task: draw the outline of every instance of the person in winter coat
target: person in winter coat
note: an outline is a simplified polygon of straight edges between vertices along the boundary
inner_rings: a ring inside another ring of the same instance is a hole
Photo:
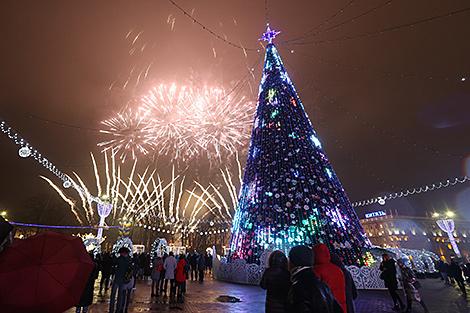
[[[212,273],[212,255],[208,252],[206,252],[205,257],[205,264],[206,270],[209,274]]]
[[[112,257],[111,257],[110,253],[104,253],[102,256],[100,263],[100,268],[101,274],[100,285],[99,294],[101,295],[103,291],[103,287],[105,292],[107,292],[109,288],[110,277],[112,273],[113,261]]]
[[[292,284],[289,291],[288,298],[288,312],[303,313],[342,313],[341,307],[335,299],[328,286],[317,278],[312,269],[313,261],[313,253],[311,248],[305,245],[301,245],[292,248],[289,253],[289,267],[291,274],[291,280]]]
[[[168,281],[170,281],[170,296],[175,295],[176,291],[175,278],[175,271],[177,264],[177,262],[174,256],[173,252],[170,252],[164,263],[165,274],[164,293],[166,295]]]
[[[466,295],[466,291],[462,268],[458,264],[455,259],[451,259],[451,262],[449,268],[450,276],[454,279],[464,295]]]
[[[330,253],[328,247],[324,244],[318,244],[313,247],[314,257],[314,263],[313,270],[316,276],[322,281],[327,284],[336,299],[340,305],[343,311],[343,313],[347,313],[346,298],[346,291],[344,274],[340,268],[332,263]]]
[[[164,284],[165,278],[164,280],[165,274],[165,270],[163,266],[161,273],[160,271],[160,282],[159,280],[160,293],[164,294],[163,293],[164,289]],[[168,256],[167,252],[166,254],[165,252],[162,258],[163,263],[165,263],[165,261]]]
[[[407,303],[405,312],[410,313],[412,310],[412,305],[413,299],[420,303],[423,308],[425,313],[429,313],[429,312],[419,293],[418,288],[420,287],[415,275],[412,269],[406,266],[404,261],[400,258],[397,262],[401,272],[401,278],[406,297]]]
[[[344,266],[344,264],[337,254],[332,254],[331,257],[331,262],[340,268],[341,268],[345,278],[346,299],[347,313],[355,313],[355,308],[354,301],[357,297],[358,296],[357,289],[352,276],[348,269]]]
[[[204,279],[205,261],[205,257],[203,253],[199,253],[199,255],[197,261],[197,265],[199,278],[199,282],[202,283]]]
[[[118,252],[119,252],[119,257],[115,261],[115,273],[111,291],[109,312],[111,313],[124,311],[128,303],[129,297],[128,299],[129,294],[126,289],[128,284],[133,283],[133,279],[132,275],[133,271],[133,267],[131,258],[129,256],[129,250],[125,247],[121,247]],[[116,312],[114,309],[116,304]]]
[[[183,301],[183,295],[185,291],[185,286],[187,277],[188,265],[185,258],[184,254],[181,254],[178,261],[175,272],[175,276],[177,288],[177,301],[182,303]]]
[[[151,287],[151,296],[158,296],[159,282],[161,277],[161,273],[163,270],[163,261],[161,257],[156,257],[153,263],[153,267],[151,271],[152,286]]]
[[[403,302],[397,292],[398,286],[398,282],[396,277],[396,273],[395,260],[386,253],[382,255],[382,261],[380,265],[380,269],[382,272],[380,276],[381,279],[384,280],[385,286],[388,290],[391,296],[394,303],[393,311],[394,310],[398,311],[404,308]]]
[[[267,291],[266,295],[265,312],[268,313],[287,313],[287,295],[291,285],[290,278],[290,273],[288,270],[288,259],[282,251],[277,250],[272,252],[269,257],[268,264],[269,267],[264,271],[261,281],[260,286]]]
[[[88,312],[89,305],[90,306],[93,302],[93,297],[95,280],[98,278],[98,273],[99,273],[97,264],[95,263],[94,267],[89,277],[84,290],[82,293],[80,300],[76,307],[76,312],[79,313],[83,312],[84,313]],[[90,253],[90,257],[94,262],[93,254]]]
[[[196,280],[197,282],[198,273],[197,266],[197,262],[198,256],[196,251],[195,251],[189,255],[188,259],[190,266],[190,272],[191,280]]]

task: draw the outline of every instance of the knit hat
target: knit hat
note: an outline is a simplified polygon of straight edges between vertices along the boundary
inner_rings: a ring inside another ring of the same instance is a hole
[[[298,266],[312,266],[313,264],[313,252],[311,248],[305,245],[300,245],[292,248],[289,253],[289,259],[292,264],[297,267]]]

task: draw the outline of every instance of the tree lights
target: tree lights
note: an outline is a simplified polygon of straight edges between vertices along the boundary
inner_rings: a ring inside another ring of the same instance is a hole
[[[241,258],[250,263],[258,263],[263,249],[272,248],[288,251],[292,246],[300,244],[314,244],[320,242],[327,244],[331,250],[340,255],[347,264],[362,264],[362,248],[368,246],[369,242],[337,176],[322,149],[321,143],[306,114],[300,100],[272,41],[278,32],[271,30],[269,26],[262,39],[268,41],[264,67],[259,90],[259,99],[252,132],[251,142],[237,209],[234,218],[230,250],[231,258]]]

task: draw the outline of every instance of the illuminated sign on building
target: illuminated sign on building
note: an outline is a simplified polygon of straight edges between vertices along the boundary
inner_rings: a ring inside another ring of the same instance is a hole
[[[384,211],[376,211],[374,212],[366,213],[365,216],[365,218],[370,218],[377,217],[386,216],[386,212]]]

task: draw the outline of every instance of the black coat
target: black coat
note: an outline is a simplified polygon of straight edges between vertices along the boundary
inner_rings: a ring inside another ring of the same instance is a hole
[[[398,287],[398,282],[396,277],[397,271],[396,273],[395,261],[394,259],[390,259],[386,261],[382,261],[381,266],[380,264],[380,269],[382,272],[380,276],[380,278],[384,280],[385,286],[387,288],[393,289],[397,289]]]
[[[105,256],[104,254],[100,262],[100,269],[103,276],[108,277],[112,274],[113,261],[110,255],[106,254]]]
[[[354,301],[357,297],[358,296],[357,289],[352,276],[350,272],[344,267],[341,267],[342,270],[345,278],[346,296],[347,313],[355,313],[355,308]]]
[[[450,266],[449,267],[449,274],[450,276],[458,281],[463,281],[462,269],[460,267],[456,262],[451,262]]]
[[[343,313],[342,309],[336,301],[327,285],[320,281],[315,275],[311,267],[302,267],[304,268],[299,268],[293,272],[291,277],[292,285],[289,292],[288,298],[289,308],[288,312],[303,313]]]
[[[277,267],[271,267],[266,269],[262,277],[260,287],[267,290],[266,298],[265,311],[267,313],[284,313],[288,312],[287,307],[288,293],[291,285],[290,278],[290,274],[288,270]]]
[[[79,302],[76,306],[83,307],[90,306],[93,302],[93,297],[95,280],[97,279],[98,275],[98,267],[95,265],[89,277],[86,285],[84,291],[83,291]]]

